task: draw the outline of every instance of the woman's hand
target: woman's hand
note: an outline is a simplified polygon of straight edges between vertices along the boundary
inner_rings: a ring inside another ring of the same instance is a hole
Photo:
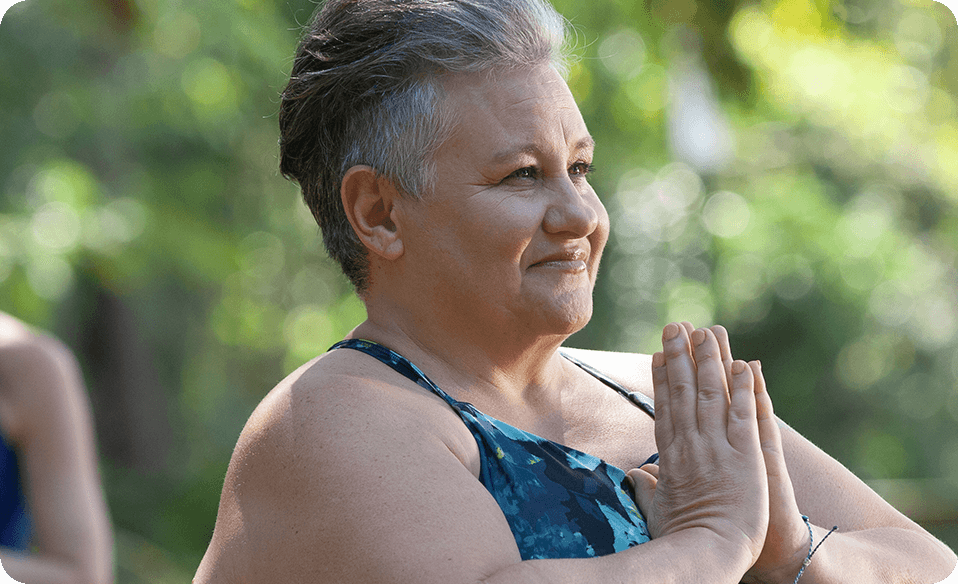
[[[808,529],[801,517],[785,462],[780,429],[776,420],[759,361],[748,362],[753,374],[759,434],[767,474],[769,498],[769,524],[764,546],[758,560],[746,574],[745,582],[770,582],[789,581],[797,574],[808,551]],[[719,344],[727,375],[731,375],[732,359],[727,331],[722,326],[712,326],[712,330]]]
[[[726,372],[721,346],[713,330],[700,329],[690,332],[685,327],[673,323],[665,327],[663,334],[663,352],[653,355],[652,370],[656,411],[655,434],[660,457],[658,468],[633,469],[628,475],[634,480],[637,502],[645,515],[653,539],[686,529],[704,528],[716,535],[738,553],[744,554],[751,566],[759,559],[765,540],[769,517],[769,493],[758,423],[753,369],[743,362],[732,362]]]
[[[769,502],[769,522],[765,543],[759,558],[746,575],[745,582],[775,582],[791,580],[798,572],[807,554],[809,539],[808,528],[802,520],[784,458],[781,435],[759,361],[752,361],[748,363],[753,375],[759,434],[768,482]],[[710,328],[719,344],[726,375],[730,377],[733,362],[728,335],[724,327],[717,325]],[[683,323],[688,331],[692,328],[690,324]]]

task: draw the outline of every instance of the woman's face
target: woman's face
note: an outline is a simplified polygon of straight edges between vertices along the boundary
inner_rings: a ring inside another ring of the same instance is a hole
[[[411,204],[404,241],[407,258],[414,263],[416,276],[428,278],[436,301],[451,307],[457,321],[483,327],[512,323],[538,334],[569,334],[585,325],[592,313],[592,292],[602,250],[608,238],[608,215],[587,180],[595,146],[566,83],[553,68],[544,66],[498,71],[493,74],[468,74],[452,76],[443,84],[447,96],[441,107],[456,121],[454,132],[436,152],[434,190]]]

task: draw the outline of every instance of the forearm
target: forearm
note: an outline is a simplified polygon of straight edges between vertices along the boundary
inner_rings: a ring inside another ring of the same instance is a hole
[[[92,579],[92,574],[71,562],[63,560],[34,555],[25,554],[9,550],[2,550],[0,554],[0,562],[7,575],[19,582],[30,584],[105,584],[105,581]]]
[[[875,528],[852,532],[834,531],[815,552],[800,580],[800,584],[844,584],[850,582],[865,584],[935,584],[945,579],[955,569],[956,557],[952,551],[929,535],[906,529],[896,528]],[[801,567],[800,563],[787,572],[781,572],[775,581],[766,584],[792,584]],[[815,546],[822,540],[829,530],[813,525]]]
[[[513,565],[482,581],[483,584],[512,584],[516,583],[541,584],[592,584],[599,582],[606,584],[652,583],[657,584],[701,584],[705,573],[710,584],[738,584],[751,563],[743,546],[734,546],[704,529],[697,528],[680,531],[617,553],[597,558],[532,560]]]

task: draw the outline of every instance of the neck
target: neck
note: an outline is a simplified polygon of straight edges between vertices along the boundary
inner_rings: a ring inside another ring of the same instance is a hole
[[[456,399],[476,404],[494,401],[515,406],[528,405],[559,394],[555,390],[563,362],[557,351],[568,334],[532,335],[515,327],[509,328],[488,322],[477,324],[475,319],[425,313],[421,310],[410,310],[409,304],[397,305],[368,294],[365,299],[368,318],[348,336],[378,342],[400,353],[421,368],[441,387]],[[429,303],[423,302],[415,305],[424,306]]]

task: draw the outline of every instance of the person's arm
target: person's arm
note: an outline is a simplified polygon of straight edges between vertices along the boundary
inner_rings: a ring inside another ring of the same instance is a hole
[[[68,560],[64,560],[41,556],[15,550],[0,549],[0,564],[6,574],[14,580],[26,584],[42,583],[59,584],[80,584],[84,582]]]
[[[934,584],[943,580],[956,568],[956,557],[953,551],[895,509],[843,466],[796,432],[776,419],[781,430],[781,440],[786,470],[784,481],[788,481],[794,493],[795,509],[809,517],[817,545],[833,526],[839,526],[817,550],[801,578],[803,584],[838,584],[852,581],[863,584],[894,583]],[[758,582],[792,582],[808,552],[808,531],[803,522],[784,529],[793,529],[800,524],[802,535],[801,546],[791,561]],[[782,531],[785,521],[781,514],[771,510],[770,532]],[[777,504],[788,509],[788,501]],[[777,490],[770,484],[770,492]]]
[[[747,575],[745,582],[792,584],[809,550],[809,532],[801,518],[802,512],[810,518],[816,545],[833,525],[839,527],[816,552],[801,578],[800,583],[906,583],[929,584],[940,582],[956,568],[956,556],[950,549],[891,506],[846,468],[775,417],[760,369],[755,363],[760,421],[769,479],[770,513],[769,528],[760,560]],[[571,349],[565,349],[605,372],[624,385],[652,397],[647,376],[641,373],[650,357],[643,355]],[[717,325],[712,329],[722,346],[723,360],[729,368],[732,358],[725,329]],[[692,325],[684,323],[690,332]]]
[[[511,530],[497,503],[469,469],[478,454],[472,437],[453,412],[431,394],[416,393],[415,386],[399,389],[347,377],[310,380],[308,372],[270,394],[245,427],[228,470],[213,539],[193,582],[199,584],[222,582],[304,582],[454,584],[588,583],[700,583],[705,573],[712,584],[736,584],[758,554],[768,512],[760,503],[765,485],[750,378],[738,384],[731,415],[699,429],[694,404],[700,400],[720,409],[728,395],[714,362],[696,379],[685,333],[681,333],[687,357],[670,360],[670,366],[686,376],[670,378],[682,401],[692,403],[694,408],[675,407],[670,427],[672,447],[688,456],[675,456],[671,473],[685,484],[661,478],[654,494],[638,485],[656,540],[600,558],[521,561]],[[702,359],[717,359],[717,349]]]
[[[16,580],[30,584],[108,584],[113,581],[112,535],[98,473],[91,416],[79,369],[71,352],[58,341],[29,331],[11,316],[0,314],[0,391],[7,421],[19,453],[33,530],[32,544],[36,551],[26,554],[0,548],[0,561],[7,574]]]
[[[839,527],[815,552],[800,581],[805,584],[840,584],[850,582],[865,584],[903,583],[914,584],[935,584],[946,578],[955,568],[957,558],[951,550],[915,523],[896,510],[841,464],[775,417],[760,365],[756,362],[751,364],[755,373],[758,416],[768,476],[770,503],[769,529],[762,555],[747,575],[746,582],[774,584],[793,582],[809,552],[809,528],[801,518],[802,513],[810,519],[815,544],[820,543],[834,525]],[[729,368],[732,358],[725,329],[718,326],[712,328],[722,347],[724,361]]]

